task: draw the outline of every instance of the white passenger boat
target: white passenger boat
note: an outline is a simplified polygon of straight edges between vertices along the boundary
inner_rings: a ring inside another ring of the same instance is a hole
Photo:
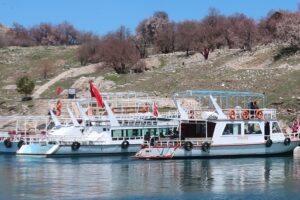
[[[281,130],[276,115],[276,110],[264,108],[265,100],[263,94],[248,92],[222,91],[186,91],[173,95],[176,102],[182,118],[179,128],[179,137],[176,139],[164,138],[160,137],[154,142],[150,143],[146,141],[139,151],[135,154],[134,158],[149,159],[193,158],[229,156],[265,156],[281,154],[288,154],[293,152],[294,148],[298,146],[299,142],[299,134],[284,134]],[[260,99],[262,108],[249,108],[249,103]]]
[[[149,138],[153,136],[168,135],[176,129],[178,125],[178,116],[174,118],[174,114],[172,117],[155,117],[147,115],[142,115],[138,113],[135,115],[128,115],[116,116],[106,101],[103,101],[105,105],[106,116],[93,117],[87,116],[79,104],[77,103],[81,117],[83,121],[82,125],[77,124],[72,113],[68,110],[74,125],[67,127],[60,132],[62,134],[49,134],[46,140],[28,142],[29,144],[24,145],[17,151],[17,155],[39,155],[48,157],[55,156],[76,156],[124,154],[133,154],[138,151],[140,146],[146,138]],[[78,134],[65,134],[64,131],[69,129],[80,130]],[[57,117],[53,116],[54,120]]]
[[[47,130],[46,125],[49,121],[49,117],[47,116],[1,116],[0,119],[0,154],[9,154],[14,153],[23,145],[28,142],[37,138],[44,138]]]

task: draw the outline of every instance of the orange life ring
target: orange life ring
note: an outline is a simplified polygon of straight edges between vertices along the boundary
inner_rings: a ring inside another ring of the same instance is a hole
[[[235,110],[231,109],[231,111],[230,109],[228,115],[231,120],[235,119],[236,118],[236,114]]]
[[[58,100],[56,106],[57,111],[58,110],[62,108],[62,104],[61,100]]]
[[[56,111],[56,116],[60,116],[61,115],[61,111],[62,110],[58,109]]]
[[[248,110],[244,110],[241,114],[242,119],[245,120],[249,120],[250,118],[250,114]]]
[[[257,111],[256,109],[256,118],[258,119],[262,119],[263,117],[263,111],[258,109]]]

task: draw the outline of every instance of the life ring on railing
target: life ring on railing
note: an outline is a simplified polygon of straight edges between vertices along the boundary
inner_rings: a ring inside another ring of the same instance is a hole
[[[59,109],[57,109],[55,114],[56,116],[60,116],[61,114],[61,110]]]
[[[61,100],[58,100],[56,105],[56,109],[61,109],[62,108],[62,104]]]
[[[128,141],[126,141],[126,140],[122,142],[121,147],[123,149],[127,149],[129,146],[130,145]]]
[[[230,109],[228,115],[231,120],[234,120],[236,118],[236,114],[235,110],[231,109],[231,111]]]
[[[19,149],[26,143],[22,140],[20,140],[17,145],[18,146],[18,150]]]
[[[185,150],[187,151],[191,151],[193,149],[193,145],[192,142],[188,141],[189,142],[185,142],[184,147]]]
[[[149,107],[146,106],[142,107],[142,111],[141,109],[142,113],[147,113],[148,112],[148,108]]]
[[[77,151],[80,147],[82,145],[78,142],[73,142],[71,146],[71,148],[73,151]]]
[[[208,142],[204,142],[202,145],[202,151],[207,152],[208,152],[210,148],[210,144]]]
[[[11,148],[12,146],[12,141],[11,143],[10,139],[5,139],[4,142],[5,147],[7,148]]]
[[[242,119],[245,120],[249,120],[250,118],[250,114],[248,110],[244,110],[241,114]]]
[[[273,143],[271,139],[269,139],[267,140],[265,145],[267,146],[265,147],[271,147]]]
[[[56,106],[56,115],[59,116],[61,115],[62,104],[61,100],[58,100]]]
[[[262,119],[263,117],[263,111],[259,109],[257,110],[256,111],[256,118],[258,119]]]
[[[289,144],[290,146],[291,140],[290,138],[289,138],[285,138],[284,143],[284,145],[288,146]]]

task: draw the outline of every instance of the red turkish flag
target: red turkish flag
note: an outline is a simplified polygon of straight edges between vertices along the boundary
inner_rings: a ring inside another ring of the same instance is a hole
[[[91,93],[91,96],[96,98],[97,102],[99,107],[104,108],[104,104],[100,93],[97,88],[93,85],[92,81],[89,81]]]
[[[153,108],[153,116],[158,117],[158,111],[156,103],[154,103]]]
[[[62,88],[61,87],[57,87],[56,92],[57,95],[60,95],[62,91]]]

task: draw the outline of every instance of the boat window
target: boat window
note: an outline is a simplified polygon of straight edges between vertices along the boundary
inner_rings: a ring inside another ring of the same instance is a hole
[[[147,129],[142,129],[142,135],[147,135],[145,134],[150,135],[150,131]]]
[[[112,130],[112,137],[122,137],[122,130]]]
[[[241,135],[241,124],[226,124],[225,128],[223,132],[223,135]]]
[[[214,132],[216,124],[217,123],[211,122],[207,122],[207,137],[213,137]]]
[[[165,137],[166,133],[167,135],[167,130],[164,128],[159,128],[159,136],[161,137]]]
[[[244,133],[247,134],[262,134],[261,128],[260,127],[258,123],[245,123],[244,126]]]
[[[139,133],[139,129],[133,129],[132,132],[132,136],[140,136]]]
[[[133,131],[129,129],[127,130],[126,131],[126,137],[132,137]]]
[[[272,125],[272,133],[281,133],[281,132],[278,122],[273,122]]]
[[[150,129],[150,134],[151,136],[156,135],[156,129]]]
[[[198,123],[182,123],[181,126],[181,133],[182,137],[187,138],[205,138],[206,136],[206,124],[205,122],[202,122]]]

